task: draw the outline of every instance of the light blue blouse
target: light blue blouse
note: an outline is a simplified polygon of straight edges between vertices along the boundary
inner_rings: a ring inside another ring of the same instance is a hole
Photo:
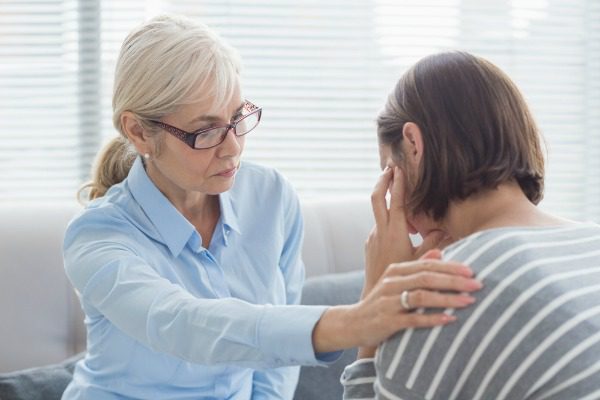
[[[274,170],[249,163],[242,164],[231,190],[220,195],[221,214],[208,249],[204,248],[199,233],[152,183],[138,157],[125,181],[110,188],[105,196],[94,201],[70,223],[65,236],[64,253],[66,273],[79,294],[87,328],[87,356],[76,365],[73,379],[62,399],[118,399],[126,398],[159,399],[291,399],[298,379],[298,364],[312,365],[335,360],[339,353],[315,355],[311,341],[312,330],[326,307],[298,305],[304,278],[304,269],[300,256],[303,228],[298,199],[288,182]]]

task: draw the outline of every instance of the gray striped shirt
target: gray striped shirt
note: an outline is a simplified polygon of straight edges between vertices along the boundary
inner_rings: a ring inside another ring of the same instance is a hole
[[[460,261],[470,265],[485,287],[476,294],[477,302],[469,308],[460,310],[448,309],[445,313],[457,315],[458,321],[447,326],[430,329],[407,330],[392,337],[379,348],[375,361],[364,360],[347,367],[342,378],[346,399],[512,399],[600,399],[600,226],[592,224],[574,224],[549,228],[501,228],[479,232],[456,243],[444,251],[444,259]]]

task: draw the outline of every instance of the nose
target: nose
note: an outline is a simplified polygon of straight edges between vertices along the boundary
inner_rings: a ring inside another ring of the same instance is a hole
[[[241,153],[243,146],[244,136],[239,137],[235,135],[231,127],[227,132],[224,140],[218,147],[218,153],[219,157],[228,157],[237,156]]]

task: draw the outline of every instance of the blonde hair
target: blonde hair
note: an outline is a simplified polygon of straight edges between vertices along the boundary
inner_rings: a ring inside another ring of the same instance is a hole
[[[132,112],[147,132],[157,134],[146,121],[159,119],[176,111],[180,106],[194,102],[210,100],[213,105],[211,112],[222,108],[231,101],[241,68],[239,57],[236,51],[207,26],[184,17],[163,15],[153,18],[135,29],[124,40],[116,65],[113,93],[113,124],[120,135],[109,142],[98,154],[92,173],[92,180],[80,189],[79,198],[85,190],[89,200],[103,196],[109,188],[125,179],[137,155],[135,149],[129,141],[121,124],[121,114],[126,111]]]

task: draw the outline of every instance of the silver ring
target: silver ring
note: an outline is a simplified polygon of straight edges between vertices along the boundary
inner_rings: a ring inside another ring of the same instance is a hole
[[[411,307],[408,300],[409,293],[410,292],[406,290],[401,293],[400,302],[403,309],[407,311],[411,309]]]

